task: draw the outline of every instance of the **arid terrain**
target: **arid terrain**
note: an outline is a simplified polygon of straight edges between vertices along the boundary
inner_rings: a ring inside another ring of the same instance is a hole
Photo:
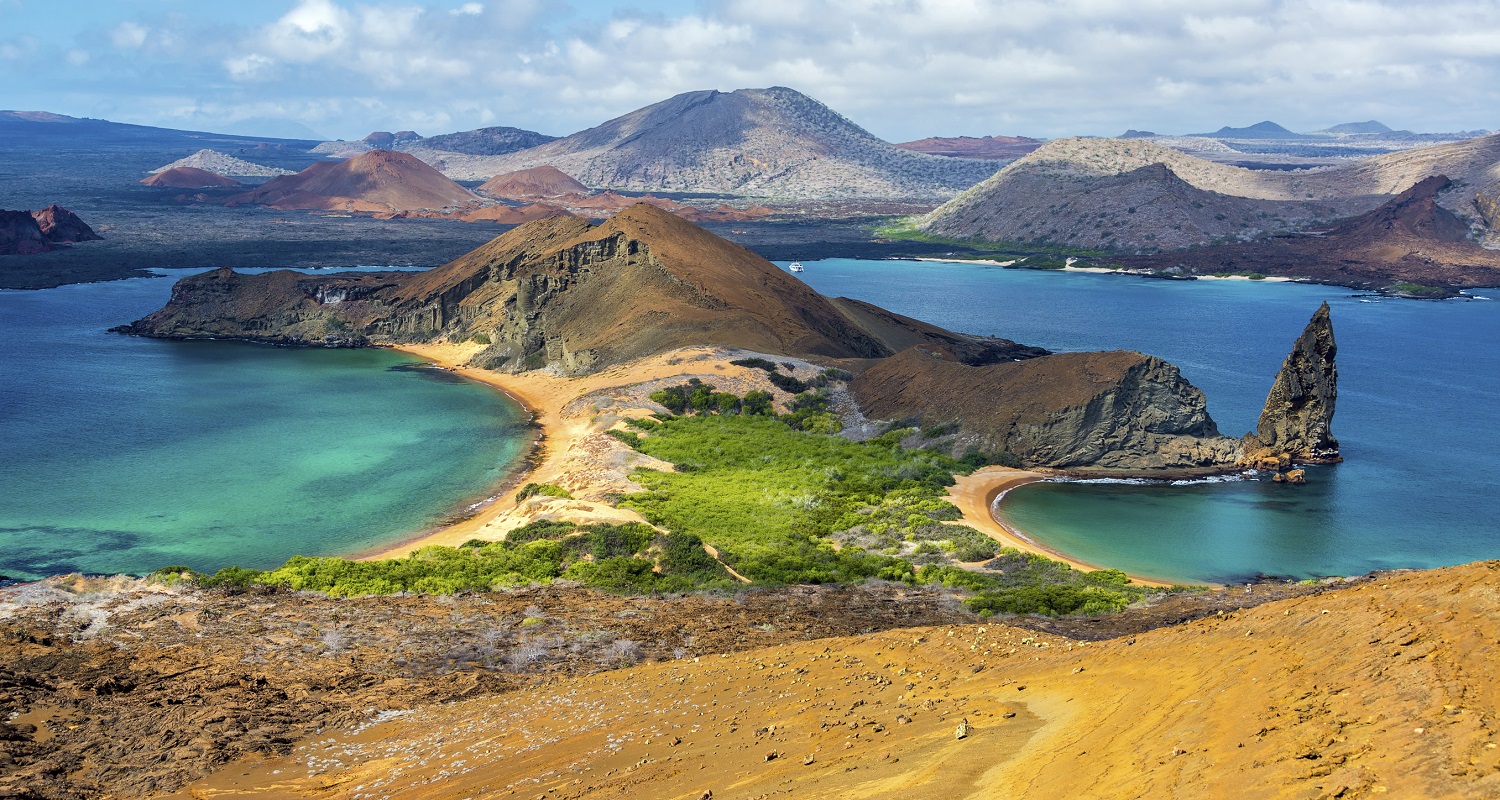
[[[757,590],[726,596],[620,597],[577,589],[547,588],[443,597],[332,598],[288,592],[233,594],[138,580],[74,577],[0,590],[0,714],[0,789],[12,797],[91,798],[157,796],[237,761],[292,754],[297,746],[340,730],[358,729],[374,718],[463,699],[498,696],[520,702],[539,690],[563,690],[579,677],[642,663],[685,664],[718,661],[718,656],[780,645],[920,626],[970,624],[979,621],[945,591],[886,586]],[[1321,593],[1341,584],[1272,583],[1215,592],[1170,596],[1151,606],[1096,619],[1024,619],[1011,622],[1046,632],[1052,642],[1105,640],[1287,597]]]

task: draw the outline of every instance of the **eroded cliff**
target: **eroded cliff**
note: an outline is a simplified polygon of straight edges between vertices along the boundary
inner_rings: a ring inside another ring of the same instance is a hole
[[[1235,462],[1239,443],[1220,435],[1207,410],[1203,393],[1180,376],[1178,368],[1158,358],[1129,351],[1066,353],[1001,364],[967,366],[926,348],[914,347],[869,368],[850,384],[865,414],[886,419],[917,417],[927,424],[958,421],[964,431],[977,437],[982,448],[994,455],[1009,454],[1025,465],[1069,469],[1092,468],[1137,473],[1164,470],[1220,469]]]

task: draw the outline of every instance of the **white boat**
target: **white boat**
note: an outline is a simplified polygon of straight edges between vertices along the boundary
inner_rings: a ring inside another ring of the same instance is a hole
[[[804,268],[800,261],[794,261],[789,264],[788,270],[792,272],[797,273],[803,272]]]

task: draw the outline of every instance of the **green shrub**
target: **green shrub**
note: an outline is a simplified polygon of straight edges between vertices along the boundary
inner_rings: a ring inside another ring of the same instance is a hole
[[[554,484],[528,483],[518,491],[515,502],[519,505],[524,500],[537,495],[566,499],[572,499],[572,495],[565,489]]]
[[[475,332],[470,337],[471,342],[483,345],[491,345],[491,338],[486,332]]]

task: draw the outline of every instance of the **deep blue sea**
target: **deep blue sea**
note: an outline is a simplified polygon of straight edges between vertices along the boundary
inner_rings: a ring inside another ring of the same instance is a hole
[[[1280,363],[1321,301],[1330,302],[1338,347],[1339,397],[1333,428],[1346,463],[1309,469],[1309,484],[1297,488],[1257,480],[1183,486],[1045,483],[1016,489],[999,504],[1002,518],[1041,543],[1088,562],[1169,580],[1228,582],[1261,574],[1301,578],[1359,574],[1381,568],[1442,566],[1500,557],[1500,483],[1495,474],[1500,452],[1500,301],[1422,301],[1375,298],[1340,287],[1227,280],[1169,281],[1114,275],[1009,270],[972,264],[831,259],[807,263],[801,278],[823,294],[857,298],[955,330],[1000,336],[1055,350],[1133,349],[1167,358],[1208,395],[1210,411],[1223,433],[1236,437],[1252,429]],[[1500,297],[1500,289],[1474,294]]]
[[[18,580],[72,571],[141,573],[172,564],[210,571],[227,565],[270,568],[292,555],[345,554],[394,543],[481,499],[513,470],[526,440],[524,412],[498,392],[439,370],[415,368],[419,360],[391,351],[287,349],[230,342],[174,342],[128,337],[105,331],[163,306],[175,279],[193,270],[170,270],[171,276],[69,286],[39,291],[0,291],[0,574]]]

